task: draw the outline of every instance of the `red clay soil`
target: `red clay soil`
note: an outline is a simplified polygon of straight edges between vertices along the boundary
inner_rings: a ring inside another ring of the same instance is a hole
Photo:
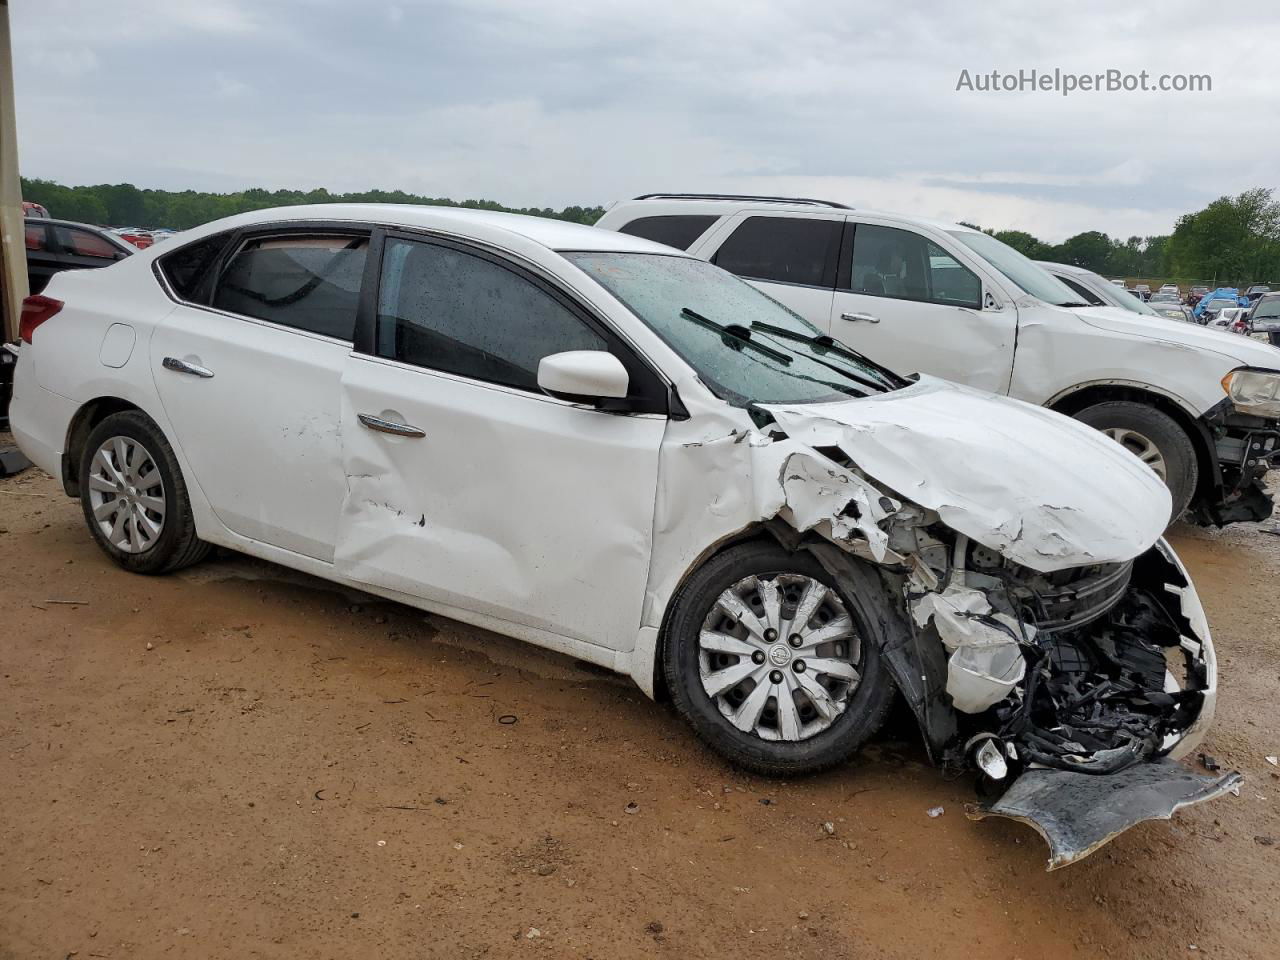
[[[1280,946],[1280,770],[1263,759],[1280,753],[1279,538],[1248,524],[1217,534],[1181,528],[1173,539],[1198,583],[1218,645],[1223,680],[1216,725],[1203,749],[1247,777],[1241,793],[1133,829],[1084,862],[1049,875],[1043,841],[1024,825],[964,818],[971,782],[949,781],[926,763],[910,720],[902,715],[856,763],[818,778],[783,783],[737,773],[701,747],[668,706],[651,703],[626,681],[513,641],[229,554],[170,578],[135,577],[112,566],[88,538],[79,509],[52,480],[33,470],[0,483],[0,553],[7,573],[0,598],[0,958],[226,958],[731,957],[916,958],[1277,957]]]

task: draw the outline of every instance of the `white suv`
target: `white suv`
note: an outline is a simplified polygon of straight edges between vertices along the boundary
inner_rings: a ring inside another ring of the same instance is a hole
[[[1280,349],[1247,339],[1109,307],[1093,307],[1031,260],[987,234],[964,226],[886,213],[857,210],[830,201],[683,194],[653,194],[614,204],[596,226],[667,243],[738,274],[838,340],[900,373],[923,372],[1050,407],[1103,430],[1153,467],[1171,488],[1175,518],[1189,506],[1199,522],[1219,524],[1270,517],[1273,505],[1261,482],[1269,467],[1280,462]]]

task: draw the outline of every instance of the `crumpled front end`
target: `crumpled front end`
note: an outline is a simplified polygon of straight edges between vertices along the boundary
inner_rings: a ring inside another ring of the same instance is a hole
[[[1011,816],[1033,824],[1051,842],[1051,870],[1086,855],[1127,827],[1222,793],[1239,777],[1201,778],[1173,761],[1196,746],[1212,718],[1217,681],[1213,645],[1197,595],[1184,568],[1160,535],[1168,515],[1168,494],[1143,465],[1103,438],[1053,415],[992,406],[972,393],[929,384],[897,410],[851,402],[818,412],[769,408],[756,427],[716,440],[684,445],[683,452],[747,474],[752,497],[741,504],[790,548],[809,550],[851,595],[883,594],[881,656],[918,720],[932,759],[948,767],[978,769],[991,802],[974,809],[974,816]],[[988,415],[972,432],[987,443],[958,441],[966,456],[940,459],[938,435],[981,410]],[[1047,451],[1067,447],[1066,480],[1045,492],[1019,473],[1030,447],[1031,474],[1052,474]],[[1025,441],[1019,449],[1007,446],[1014,433]]]

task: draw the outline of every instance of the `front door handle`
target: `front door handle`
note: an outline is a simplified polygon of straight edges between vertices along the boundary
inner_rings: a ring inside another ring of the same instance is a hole
[[[165,357],[162,362],[163,368],[176,372],[192,375],[206,379],[214,377],[214,373],[207,368],[184,360],[172,357]]]
[[[872,323],[879,323],[881,318],[864,312],[857,312],[853,313],[842,313],[841,318],[845,320],[854,322],[861,321]]]
[[[358,419],[362,425],[372,430],[398,436],[410,438],[425,438],[425,432],[416,427],[391,421],[372,415],[362,413],[358,415]]]

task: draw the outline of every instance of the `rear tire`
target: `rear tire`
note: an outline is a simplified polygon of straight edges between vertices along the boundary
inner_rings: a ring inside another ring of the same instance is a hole
[[[1088,407],[1075,414],[1075,418],[1103,432],[1120,443],[1155,469],[1170,490],[1173,503],[1171,522],[1180,518],[1193,499],[1198,481],[1198,463],[1194,446],[1186,432],[1173,418],[1149,405],[1130,401],[1110,401]]]
[[[883,596],[849,597],[808,553],[791,553],[774,543],[754,542],[730,548],[695,571],[676,594],[666,630],[663,668],[675,707],[707,745],[734,764],[768,776],[812,774],[849,760],[884,723],[896,689],[880,656],[882,617],[875,612],[885,601]],[[742,682],[714,697],[709,689],[728,681],[716,680],[734,670],[742,672]],[[722,604],[738,596],[738,590],[748,606],[736,624]],[[782,624],[784,637],[767,628],[755,636],[744,624],[753,621],[757,630],[769,623]],[[729,653],[708,651],[708,633],[714,637]],[[811,590],[816,598],[810,616],[800,613]],[[759,720],[743,719],[755,703]],[[774,613],[759,599],[767,589]],[[773,632],[774,640],[758,639]]]
[[[79,473],[80,498],[88,529],[105,553],[120,567],[139,574],[164,574],[201,561],[212,547],[198,538],[188,495],[174,452],[158,426],[141,411],[131,410],[109,415],[90,432],[82,452]]]

